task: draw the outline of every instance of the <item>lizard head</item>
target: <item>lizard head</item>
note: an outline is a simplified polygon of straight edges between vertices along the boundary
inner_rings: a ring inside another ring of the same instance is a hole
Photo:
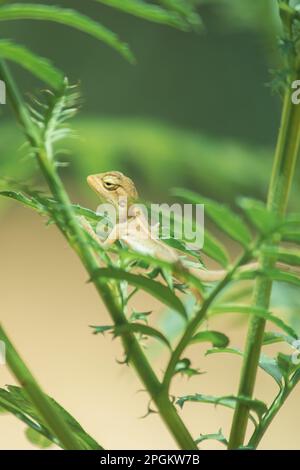
[[[97,194],[100,198],[106,202],[112,203],[115,206],[117,206],[119,200],[126,197],[130,203],[134,202],[138,199],[138,194],[134,184],[131,179],[120,172],[116,171],[108,171],[110,172],[101,173],[93,175],[88,176],[87,179],[88,184]]]

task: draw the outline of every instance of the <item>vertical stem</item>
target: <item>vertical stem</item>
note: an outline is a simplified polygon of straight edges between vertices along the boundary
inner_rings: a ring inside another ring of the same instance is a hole
[[[0,326],[0,339],[4,342],[6,349],[6,359],[9,367],[21,385],[43,420],[49,427],[54,436],[56,436],[64,449],[71,450],[76,450],[85,449],[80,444],[75,435],[74,435],[49,398],[42,390],[26,365],[10,341],[1,325]]]
[[[275,155],[271,180],[269,186],[267,206],[269,210],[274,212],[279,216],[283,216],[286,211],[288,201],[300,144],[300,107],[292,103],[291,94],[291,90],[287,89],[284,100],[281,123]],[[265,326],[265,320],[261,318],[252,317],[249,327],[238,393],[243,396],[252,397],[254,389],[257,372],[259,358],[261,350]],[[234,415],[229,443],[229,449],[236,449],[243,444],[247,428],[249,412],[248,408],[241,404],[237,404]],[[253,305],[263,308],[268,309],[272,287],[272,281],[262,276],[257,279],[254,294]],[[274,260],[267,256],[261,256],[261,264],[263,269],[273,268],[274,264]],[[274,239],[273,244],[278,243],[278,240]]]

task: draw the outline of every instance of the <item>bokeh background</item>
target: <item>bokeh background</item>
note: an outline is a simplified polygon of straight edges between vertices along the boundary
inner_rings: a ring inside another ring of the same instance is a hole
[[[82,110],[72,124],[79,137],[65,144],[70,153],[63,158],[70,164],[60,172],[74,201],[96,209],[97,201],[86,187],[85,179],[88,174],[113,169],[123,171],[134,179],[144,197],[154,201],[168,201],[170,188],[180,185],[233,205],[238,195],[265,198],[280,115],[280,97],[272,92],[270,69],[276,69],[279,59],[277,44],[279,32],[274,0],[229,0],[203,1],[199,7],[206,26],[205,34],[184,33],[122,14],[91,1],[61,0],[60,4],[77,8],[117,31],[132,46],[137,58],[137,65],[131,66],[111,50],[88,37],[65,27],[52,24],[27,21],[1,24],[1,36],[13,38],[48,57],[67,74],[73,83],[80,81],[83,99]],[[15,344],[47,392],[68,409],[105,448],[134,449],[175,448],[175,444],[156,414],[140,420],[147,410],[147,397],[131,369],[116,363],[123,356],[118,341],[91,335],[88,325],[111,323],[91,284],[86,284],[87,276],[79,262],[54,227],[46,227],[42,219],[25,208],[0,200],[1,293],[0,298],[1,320]],[[191,348],[194,365],[207,373],[190,380],[177,378],[173,392],[179,395],[197,392],[207,394],[235,394],[241,358],[222,355],[204,357],[205,348]],[[0,106],[0,175],[43,186],[34,163],[22,148],[23,138],[10,113],[9,106]],[[298,424],[300,418],[299,393],[296,389],[262,442],[261,448],[300,448]],[[209,405],[187,404],[182,414],[195,436],[201,433],[228,432],[232,411]],[[0,449],[32,449],[24,434],[24,425],[8,415],[0,415]],[[294,327],[299,329],[299,300],[292,289],[275,286],[273,300],[280,314],[288,316]],[[243,347],[246,329],[245,321],[233,316],[210,325],[229,334],[232,346]],[[143,310],[158,309],[157,324],[170,332],[179,326],[147,295],[139,295],[136,307]],[[260,372],[255,396],[268,402],[277,390],[271,378]],[[13,68],[24,93],[39,90],[40,84],[18,68]],[[161,350],[150,343],[148,352],[159,368],[165,359]],[[8,371],[0,366],[0,386],[14,382]],[[296,178],[290,207],[297,208],[300,178]],[[238,248],[225,241],[234,257]],[[216,443],[204,443],[204,448],[220,448]]]

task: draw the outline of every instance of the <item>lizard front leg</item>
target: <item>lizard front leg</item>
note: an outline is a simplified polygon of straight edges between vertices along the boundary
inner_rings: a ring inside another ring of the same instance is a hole
[[[80,223],[83,228],[103,249],[107,248],[113,244],[122,237],[122,235],[124,232],[125,228],[125,224],[116,224],[111,231],[105,240],[101,240],[101,239],[94,230],[93,228],[87,219],[83,216],[79,216],[78,219]]]

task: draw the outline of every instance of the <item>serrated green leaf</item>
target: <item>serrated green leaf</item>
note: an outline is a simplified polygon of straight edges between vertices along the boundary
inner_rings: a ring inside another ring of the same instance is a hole
[[[282,387],[282,374],[277,362],[276,359],[268,357],[264,354],[260,354],[259,363],[260,368],[264,370],[267,373],[276,381],[280,388]],[[206,351],[206,355],[216,354],[221,353],[228,353],[237,355],[243,357],[244,353],[240,350],[236,348],[214,348]]]
[[[206,434],[201,434],[200,437],[195,440],[196,443],[199,444],[207,440],[216,440],[221,443],[225,445],[226,447],[228,446],[228,442],[226,438],[224,436],[221,429],[220,429],[218,433]]]
[[[59,212],[60,208],[59,203],[52,198],[47,197],[37,193],[35,196],[28,195],[20,191],[6,190],[0,191],[0,196],[6,197],[15,200],[19,202],[25,206],[35,210],[42,215],[46,215],[51,216],[51,209],[55,210],[56,208]],[[91,210],[83,207],[78,204],[71,204],[71,206],[77,216],[83,216],[90,220],[98,222],[104,218]]]
[[[45,449],[50,447],[54,444],[52,442],[40,433],[35,430],[36,429],[30,428],[25,429],[25,434],[28,440],[33,444],[38,447],[42,449]]]
[[[165,239],[161,240],[162,242],[171,247],[181,252],[190,257],[190,256],[196,258],[199,263],[204,267],[204,264],[201,259],[200,250],[198,250],[198,251],[187,248],[185,243],[177,239],[173,238],[168,238],[170,239]]]
[[[276,381],[280,388],[282,387],[282,373],[277,361],[273,358],[269,357],[262,353],[260,356],[259,364],[261,368],[271,376]]]
[[[173,309],[182,315],[185,320],[187,319],[187,314],[184,306],[181,301],[169,288],[158,282],[152,279],[147,278],[141,275],[136,275],[120,269],[110,268],[100,268],[93,275],[91,281],[97,277],[109,278],[119,280],[126,280],[129,284],[142,289],[155,297],[159,300],[164,304]]]
[[[118,253],[121,259],[125,261],[131,260],[135,261],[139,260],[139,267],[147,268],[151,265],[157,266],[161,269],[156,268],[147,276],[153,279],[159,275],[163,271],[166,273],[173,273],[175,277],[178,276],[188,284],[191,284],[199,290],[199,292],[204,293],[205,289],[200,279],[192,274],[183,264],[181,265],[177,263],[171,263],[162,260],[153,256],[143,254],[136,251],[127,250],[123,247],[122,250],[117,250]]]
[[[277,357],[277,362],[283,376],[287,379],[289,378],[291,374],[295,372],[299,367],[299,365],[295,364],[294,364],[292,355],[288,355],[280,352]]]
[[[174,369],[175,372],[179,372],[190,367],[191,363],[191,361],[189,359],[185,358],[177,362],[177,363]]]
[[[256,279],[256,276],[263,275],[274,281],[287,283],[298,286],[300,287],[300,277],[294,274],[287,272],[282,271],[279,269],[274,269],[270,270],[262,270],[264,271],[256,270],[248,270],[237,274],[236,279],[243,280],[251,280]]]
[[[226,304],[218,305],[209,310],[209,316],[214,315],[226,313],[240,313],[244,314],[255,315],[273,323],[284,331],[290,336],[295,338],[299,338],[297,334],[293,329],[293,328],[286,324],[284,321],[265,310],[261,308],[253,306],[246,305]]]
[[[276,247],[263,247],[260,251],[266,255],[271,256],[284,263],[295,266],[299,266],[300,264],[300,250],[284,249],[286,248]]]
[[[248,218],[252,223],[260,232],[264,234],[271,233],[278,227],[279,223],[277,216],[272,212],[269,211],[264,203],[260,201],[247,198],[239,198],[238,201],[239,205],[244,211]]]
[[[300,286],[300,278],[297,276],[293,274],[274,269],[275,270],[269,270],[266,272],[269,278],[270,278],[275,281],[289,283],[298,286]]]
[[[153,337],[162,341],[171,351],[171,346],[169,342],[165,336],[159,331],[147,325],[138,323],[126,323],[126,324],[114,326],[91,326],[94,330],[94,334],[101,333],[108,330],[112,330],[114,336],[119,336],[128,333],[140,333],[147,336]]]
[[[157,23],[165,24],[170,26],[184,30],[187,30],[189,25],[177,12],[171,12],[162,8],[157,5],[146,3],[140,0],[95,0],[98,2],[112,7],[120,10],[124,12],[135,16],[141,18]]]
[[[195,204],[204,204],[206,212],[216,225],[224,232],[233,239],[237,241],[247,248],[252,239],[251,234],[248,229],[247,225],[243,222],[241,218],[239,217],[226,206],[223,205],[209,199],[203,197],[194,192],[178,188],[177,188],[172,191],[173,195]]]
[[[143,321],[147,322],[147,318],[152,314],[152,311],[143,312],[139,312],[134,310],[131,315],[130,317],[130,321],[134,322],[135,321]]]
[[[206,356],[209,355],[213,354],[228,353],[235,354],[241,356],[243,356],[243,352],[237,348],[225,347],[223,348],[214,348],[207,350],[205,354]]]
[[[218,348],[222,348],[226,347],[229,343],[229,339],[225,334],[215,331],[203,331],[196,333],[192,338],[189,344],[193,344],[201,342],[211,342],[214,347]]]
[[[16,200],[25,206],[31,208],[44,215],[48,215],[48,211],[46,207],[41,204],[38,200],[32,197],[28,196],[23,193],[18,191],[4,190],[0,192],[0,196],[1,196]]]
[[[196,10],[196,6],[191,2],[184,0],[159,0],[160,3],[165,7],[171,10],[175,11],[179,14],[192,26],[195,31],[199,31],[203,29],[203,23],[199,15]]]
[[[43,20],[57,22],[72,27],[88,34],[100,40],[113,48],[129,61],[134,63],[134,58],[127,44],[120,41],[117,35],[99,23],[84,15],[74,10],[53,6],[33,4],[18,4],[14,4],[0,7],[0,20],[22,20],[26,19],[35,20]]]
[[[3,59],[11,60],[24,68],[56,90],[62,88],[64,78],[62,73],[52,65],[50,61],[35,54],[26,48],[11,41],[2,39],[0,42],[0,57]]]
[[[9,412],[25,423],[30,427],[56,444],[61,445],[41,418],[33,405],[28,399],[25,390],[20,387],[14,386],[7,386],[7,389],[0,388],[0,405]],[[52,403],[56,408],[60,415],[62,415],[64,419],[76,435],[76,437],[87,450],[101,450],[102,448],[90,435],[86,433],[79,423],[60,405],[53,399],[49,397]]]
[[[193,395],[190,395],[179,398],[176,403],[182,408],[186,401],[191,402],[207,403],[211,404],[220,405],[234,409],[237,402],[247,406],[251,410],[255,411],[259,419],[260,419],[267,410],[267,405],[262,401],[241,396],[229,396],[217,397],[208,395],[197,394]]]
[[[172,349],[170,344],[168,340],[161,332],[154,328],[144,324],[134,323],[129,323],[131,324],[126,324],[114,327],[114,334],[115,336],[119,336],[127,332],[141,333],[141,334],[155,338],[162,341],[170,350]]]
[[[206,230],[205,229],[204,237],[204,241],[203,252],[208,256],[218,262],[222,266],[226,268],[228,266],[229,262],[229,256],[224,246],[214,237]]]
[[[192,376],[201,374],[201,372],[197,369],[191,368],[191,362],[188,358],[184,358],[177,362],[177,363],[174,370],[174,375],[177,373],[181,373],[187,375],[188,377],[192,377]]]
[[[285,335],[281,333],[277,332],[265,332],[264,335],[263,341],[263,345],[268,345],[280,342],[288,342],[286,343],[291,344],[296,340],[291,336]]]
[[[99,334],[99,333],[103,334],[107,331],[112,331],[114,329],[114,325],[95,326],[90,325],[92,326],[90,327],[94,329],[94,334]]]

